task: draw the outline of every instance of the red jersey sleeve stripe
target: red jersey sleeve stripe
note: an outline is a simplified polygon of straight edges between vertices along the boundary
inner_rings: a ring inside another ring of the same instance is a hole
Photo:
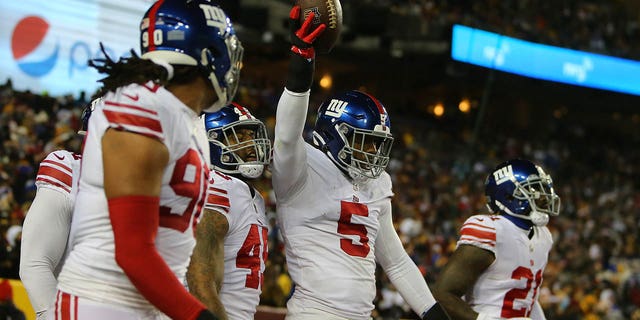
[[[151,134],[160,137],[164,136],[161,124],[159,120],[154,119],[138,115],[128,113],[106,110],[102,110],[111,126],[120,127],[130,131],[146,134]]]
[[[41,165],[38,174],[37,179],[43,178],[47,178],[52,179],[58,181],[63,184],[69,188],[71,188],[72,184],[72,176],[68,172],[62,171],[57,168],[45,165]]]
[[[209,204],[217,206],[230,207],[229,197],[222,196],[215,194],[209,194],[207,197],[207,204]]]
[[[224,195],[228,194],[227,190],[218,188],[211,186],[209,186],[209,190],[210,192],[214,192],[224,194],[226,194]]]
[[[468,222],[463,225],[463,229],[465,227],[469,227],[478,228],[490,231],[494,231],[497,230],[493,227],[487,226],[485,225],[472,222]]]
[[[127,104],[119,103],[110,101],[106,101],[105,104],[106,105],[124,108],[126,109],[130,109],[143,112],[157,116],[158,114],[156,111],[145,108],[139,106]]]
[[[462,227],[461,234],[463,236],[470,236],[478,238],[492,241],[496,241],[496,235],[495,231],[490,231],[480,230],[473,227],[465,226]]]
[[[45,164],[48,165],[60,167],[60,169],[62,169],[70,174],[72,171],[70,167],[63,163],[46,159],[41,162],[41,166]],[[39,175],[39,172],[38,173]]]
[[[66,192],[71,193],[71,188],[55,180],[53,180],[47,177],[39,177],[35,180],[38,181],[40,181],[57,187],[61,188],[66,191]]]

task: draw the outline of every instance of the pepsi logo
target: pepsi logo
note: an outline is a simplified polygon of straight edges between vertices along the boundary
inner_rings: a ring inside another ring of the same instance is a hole
[[[50,26],[48,22],[40,17],[36,16],[27,16],[19,21],[13,31],[11,41],[11,47],[13,58],[17,63],[19,68],[25,73],[33,77],[41,77],[52,71],[58,58],[60,47],[59,43],[50,37],[48,37]]]

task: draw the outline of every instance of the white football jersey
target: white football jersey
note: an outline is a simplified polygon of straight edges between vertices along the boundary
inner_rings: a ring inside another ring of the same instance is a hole
[[[308,144],[304,144],[307,164],[301,177],[304,181],[297,183],[300,188],[293,194],[276,194],[278,219],[285,244],[288,269],[295,284],[295,291],[288,306],[319,309],[347,319],[370,319],[376,292],[375,279],[376,262],[375,257],[375,243],[380,224],[379,219],[382,214],[391,214],[387,209],[392,193],[390,176],[385,172],[378,178],[359,185],[354,184],[319,150]],[[288,175],[273,169],[274,184],[281,179],[291,179]]]
[[[107,200],[104,193],[103,169],[101,139],[108,129],[113,128],[147,136],[156,139],[167,147],[169,154],[169,162],[163,175],[160,195],[159,228],[155,242],[157,250],[178,279],[183,280],[195,242],[193,229],[203,206],[207,189],[209,170],[209,148],[203,124],[198,115],[164,88],[150,82],[144,85],[132,84],[105,95],[89,120],[89,128],[85,142],[79,187],[71,230],[72,248],[59,277],[59,288],[64,292],[101,302],[112,303],[137,308],[154,308],[151,304],[141,295],[115,261],[113,231],[110,221]]]
[[[478,279],[472,290],[465,295],[465,299],[476,312],[481,312],[501,318],[530,317],[537,320],[531,312],[534,304],[538,298],[543,274],[553,242],[551,234],[547,227],[533,227],[533,235],[530,240],[527,231],[520,228],[506,218],[498,215],[475,215],[466,220],[461,229],[458,245],[471,245],[491,251],[495,256],[495,261]]]
[[[67,252],[69,230],[72,218],[73,207],[77,190],[80,168],[81,156],[65,150],[58,150],[51,153],[41,162],[35,183],[38,189],[37,194],[24,222],[20,272],[24,285],[28,292],[32,304],[36,311],[43,311],[53,302],[57,285],[56,279],[64,262]]]
[[[224,306],[229,319],[253,319],[262,292],[263,274],[268,253],[267,239],[268,235],[268,225],[265,213],[265,203],[261,194],[241,180],[212,170],[210,174],[209,193],[204,207],[222,213],[227,219],[229,228],[224,240],[224,276],[220,294],[220,299]]]

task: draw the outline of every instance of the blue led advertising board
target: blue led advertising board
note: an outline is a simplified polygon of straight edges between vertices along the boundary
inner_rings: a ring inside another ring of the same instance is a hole
[[[574,50],[520,40],[502,35],[460,25],[454,25],[451,52],[452,59],[502,71],[539,79],[559,82],[574,85],[601,89],[636,95],[640,95],[640,62],[631,60]]]

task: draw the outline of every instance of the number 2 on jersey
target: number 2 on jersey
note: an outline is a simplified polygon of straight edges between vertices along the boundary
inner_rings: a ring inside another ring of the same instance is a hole
[[[236,264],[237,268],[249,269],[251,273],[246,276],[245,287],[250,288],[257,289],[262,286],[263,280],[261,266],[267,258],[268,253],[267,244],[268,233],[266,228],[252,223],[248,234],[243,244],[237,253]]]
[[[341,207],[340,218],[338,222],[337,233],[344,235],[353,235],[358,236],[359,244],[354,243],[351,239],[340,239],[340,246],[343,251],[351,256],[366,257],[370,251],[369,243],[369,239],[367,235],[367,230],[365,226],[361,224],[352,223],[351,219],[353,215],[367,217],[369,214],[367,206],[364,204],[341,201]]]
[[[511,278],[520,280],[518,279],[526,278],[526,288],[514,288],[507,292],[503,301],[503,305],[501,315],[502,318],[529,317],[534,303],[538,288],[542,280],[542,270],[538,270],[534,276],[532,270],[525,267],[518,267],[513,272]],[[533,289],[532,303],[529,308],[523,307],[516,309],[513,302],[517,299],[526,299],[531,289]]]

